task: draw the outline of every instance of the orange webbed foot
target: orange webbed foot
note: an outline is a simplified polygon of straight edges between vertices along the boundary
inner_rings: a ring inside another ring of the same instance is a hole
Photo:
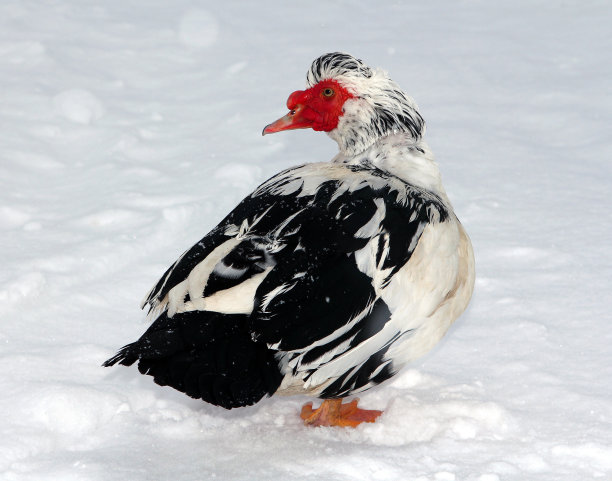
[[[342,399],[330,399],[324,400],[319,408],[315,410],[312,409],[312,402],[308,403],[303,406],[300,415],[303,420],[305,425],[316,426],[332,426],[355,427],[364,422],[374,422],[383,412],[378,410],[365,410],[358,407],[358,398],[346,404],[342,404]]]

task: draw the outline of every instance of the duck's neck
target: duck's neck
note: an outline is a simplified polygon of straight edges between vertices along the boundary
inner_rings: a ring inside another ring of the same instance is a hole
[[[364,151],[355,155],[348,155],[341,152],[331,161],[365,166],[372,165],[397,177],[409,184],[425,189],[441,197],[448,202],[447,196],[442,184],[440,172],[431,152],[426,143],[422,140],[416,141],[410,134],[400,133],[387,136],[378,140]]]

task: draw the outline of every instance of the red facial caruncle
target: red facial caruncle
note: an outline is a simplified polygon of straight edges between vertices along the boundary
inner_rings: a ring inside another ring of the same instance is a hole
[[[343,114],[343,107],[345,100],[356,97],[334,79],[323,80],[307,90],[292,92],[287,101],[287,107],[291,110],[288,114],[265,127],[262,135],[293,129],[310,128],[316,131],[322,131],[329,132],[337,127],[339,119]]]

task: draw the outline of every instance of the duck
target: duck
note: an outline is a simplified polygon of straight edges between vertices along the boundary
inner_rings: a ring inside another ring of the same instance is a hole
[[[443,186],[440,171],[424,138],[425,124],[415,102],[381,69],[368,67],[362,60],[341,51],[318,56],[308,68],[306,89],[293,92],[287,100],[288,113],[263,129],[263,136],[298,128],[326,132],[338,145],[339,153],[329,161],[308,163],[286,169],[263,182],[206,235],[177,259],[147,294],[140,307],[147,308],[151,324],[138,340],[124,346],[102,366],[137,364],[139,372],[152,377],[158,385],[169,386],[189,396],[226,409],[250,406],[270,396],[299,395],[322,400],[317,409],[308,401],[299,413],[305,425],[353,427],[377,420],[383,411],[359,408],[357,395],[390,379],[405,366],[432,350],[468,305],[474,288],[475,264],[471,240],[458,219]]]

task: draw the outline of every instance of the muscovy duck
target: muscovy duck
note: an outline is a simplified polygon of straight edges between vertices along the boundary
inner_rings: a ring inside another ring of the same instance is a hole
[[[349,54],[334,52],[315,59],[307,73],[307,90],[292,93],[287,102],[290,113],[264,128],[263,135],[291,129],[308,128],[325,132],[338,143],[340,152],[329,162],[305,164],[282,171],[256,188],[220,224],[186,252],[165,273],[144,299],[153,322],[139,340],[124,347],[103,366],[138,364],[139,371],[190,396],[228,409],[251,405],[272,394],[301,394],[324,399],[318,410],[306,403],[300,414],[306,425],[356,426],[362,422],[374,422],[382,411],[357,408],[357,400],[344,404],[341,399],[366,390],[392,377],[401,367],[429,351],[467,307],[474,287],[474,259],[470,239],[456,216],[443,187],[439,170],[427,145],[423,142],[424,122],[414,102],[381,69],[373,69]]]

